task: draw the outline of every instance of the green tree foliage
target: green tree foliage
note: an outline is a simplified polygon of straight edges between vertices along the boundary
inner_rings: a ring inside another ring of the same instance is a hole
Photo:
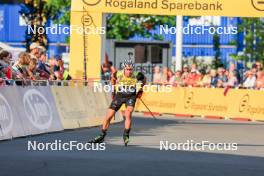
[[[222,61],[221,63],[221,57],[220,59],[221,54],[220,47],[220,36],[218,34],[214,34],[213,37],[213,47],[215,54],[213,64],[213,68],[215,69],[219,67],[222,67],[223,65]]]
[[[242,21],[240,25],[239,23],[238,29],[240,33],[241,31],[244,35],[244,42],[245,40],[244,50],[242,54],[236,55],[232,55],[233,58],[237,60],[243,60],[247,62],[250,61],[261,61],[263,64],[264,60],[264,20],[261,18],[242,18]],[[238,42],[235,43],[238,45]]]
[[[43,29],[46,26],[47,20],[49,16],[45,11],[44,8],[46,2],[42,0],[25,0],[25,3],[21,7],[20,13],[26,22],[26,24],[32,28],[33,30],[35,27],[37,32],[40,27],[41,28]],[[25,37],[26,47],[28,51],[29,49],[29,47],[32,42],[37,42],[41,45],[45,47],[47,47],[47,43],[48,43],[46,34],[44,32],[43,34],[36,32],[37,33],[30,32],[27,27],[27,29],[25,33]]]
[[[160,25],[166,24],[170,26],[175,26],[175,17],[171,16],[162,16],[140,15],[117,14],[108,14],[107,19],[107,38],[112,39],[128,39],[136,35],[139,35],[145,37],[150,37],[151,35],[150,30]],[[47,2],[45,5],[45,10],[52,20],[56,23],[70,25],[70,12],[71,0],[47,0]],[[155,34],[153,39],[161,40],[162,36]]]
[[[47,14],[49,14],[51,20],[52,20],[56,23],[68,25],[70,25],[70,16],[71,0],[47,0],[47,3],[45,5],[45,10]]]
[[[136,35],[142,36],[147,38],[151,36],[151,30],[154,29],[160,25],[164,25],[165,24],[169,26],[169,27],[174,26],[175,26],[175,17],[171,16],[163,16],[143,15],[139,15],[117,14],[112,14],[107,17],[107,38],[112,39],[122,40],[123,39],[128,39]],[[162,40],[162,35],[154,34],[154,39],[158,40]]]

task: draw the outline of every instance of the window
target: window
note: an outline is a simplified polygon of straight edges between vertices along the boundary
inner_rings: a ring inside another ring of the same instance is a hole
[[[135,63],[145,63],[147,62],[146,47],[145,45],[136,45],[135,48]]]
[[[162,64],[162,47],[158,46],[151,46],[151,51],[150,49],[151,53],[150,55],[151,57],[151,63],[154,64]]]

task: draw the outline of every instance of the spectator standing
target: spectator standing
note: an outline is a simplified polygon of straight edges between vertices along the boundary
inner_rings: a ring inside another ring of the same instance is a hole
[[[187,65],[185,64],[183,67],[182,79],[183,81],[188,77],[189,73],[189,69]]]
[[[256,83],[256,77],[253,73],[252,71],[248,71],[246,75],[246,79],[244,83],[243,82],[243,87],[246,88],[254,88]]]
[[[168,84],[175,86],[175,77],[174,73],[170,70],[168,70]]]
[[[209,71],[205,71],[205,73],[202,79],[202,83],[201,83],[203,87],[209,88],[211,85],[211,76]]]
[[[34,42],[34,44],[33,42],[30,46],[30,54],[31,58],[36,58],[34,59],[38,60],[40,56],[40,45],[39,44]]]
[[[41,79],[49,79],[50,77],[50,72],[47,67],[46,65],[47,59],[46,53],[45,51],[41,51],[40,53],[40,57],[38,61],[37,70],[37,71],[39,74]]]
[[[158,84],[162,83],[162,74],[160,68],[161,67],[157,65],[156,67],[155,65],[153,77],[153,82],[154,84]]]
[[[185,85],[186,85],[190,87],[195,87],[199,85],[200,77],[200,75],[196,72],[198,71],[194,69],[190,71],[192,72],[190,73],[185,81]]]
[[[233,88],[237,86],[238,84],[238,80],[236,74],[236,72],[234,71],[230,71],[229,73],[228,80],[228,81],[225,85],[224,83],[224,87],[228,87]]]
[[[264,87],[264,71],[258,71],[257,75],[256,84],[256,88],[259,89],[263,89]]]
[[[217,87],[218,81],[217,73],[215,69],[213,69],[210,71],[211,81],[210,83],[211,87],[215,87],[213,88]]]
[[[229,67],[229,73],[227,77],[229,76],[230,72],[233,72],[231,75],[235,76],[237,80],[238,84],[244,81],[241,79],[241,76],[236,68],[236,65],[233,63],[231,63]]]
[[[218,80],[217,78],[218,83],[217,81],[217,87],[219,88],[223,88],[225,83],[228,81],[227,78],[227,76],[225,74],[225,69],[221,67],[219,68],[218,68],[217,72]]]
[[[57,80],[63,80],[63,76],[65,68],[64,70],[64,64],[61,56],[56,56],[55,58],[56,60],[54,68],[54,74]]]
[[[168,81],[168,69],[169,68],[165,67],[163,69],[161,82],[163,83],[161,84],[166,84]]]
[[[177,70],[179,71],[176,71],[175,76],[175,82],[176,86],[182,86],[183,85],[182,74],[181,76],[181,71]]]

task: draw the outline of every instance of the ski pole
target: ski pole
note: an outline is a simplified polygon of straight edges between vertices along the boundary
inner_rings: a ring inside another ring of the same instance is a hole
[[[139,99],[142,103],[147,109],[155,120],[157,120],[153,113],[152,112],[144,102],[140,97]]]

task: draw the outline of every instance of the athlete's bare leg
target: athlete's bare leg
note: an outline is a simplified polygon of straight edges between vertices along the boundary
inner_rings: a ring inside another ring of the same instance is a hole
[[[115,110],[111,109],[108,109],[106,116],[106,117],[103,122],[102,129],[103,130],[107,130],[109,128],[110,124],[111,121],[115,114]]]
[[[125,111],[125,129],[131,129],[132,120],[130,119],[132,119],[132,115],[134,108],[135,107],[129,106],[128,105]]]

